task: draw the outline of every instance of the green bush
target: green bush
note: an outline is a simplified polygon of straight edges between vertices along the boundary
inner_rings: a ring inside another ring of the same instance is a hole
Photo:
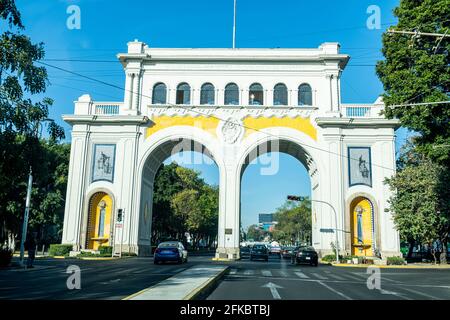
[[[9,248],[5,247],[0,247],[0,267],[5,267],[9,266],[13,256],[13,250]]]
[[[405,259],[402,257],[388,257],[387,260],[387,264],[390,265],[405,265]]]
[[[99,247],[99,252],[101,256],[110,256],[112,255],[113,247],[111,246],[103,246]]]
[[[336,255],[334,254],[328,254],[330,255],[326,255],[320,259],[324,262],[335,262],[336,260]],[[339,259],[342,260],[342,256],[339,256]]]
[[[49,250],[49,255],[52,256],[68,256],[70,252],[71,250],[72,252],[73,246],[70,244],[51,244]]]

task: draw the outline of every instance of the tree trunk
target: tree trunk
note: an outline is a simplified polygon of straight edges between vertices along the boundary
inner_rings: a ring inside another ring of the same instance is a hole
[[[410,242],[409,240],[409,246],[408,250],[407,259],[411,259],[412,256],[415,243],[415,240],[411,240]]]
[[[447,237],[446,235],[442,241],[441,239],[442,250],[440,254],[440,264],[447,264]]]

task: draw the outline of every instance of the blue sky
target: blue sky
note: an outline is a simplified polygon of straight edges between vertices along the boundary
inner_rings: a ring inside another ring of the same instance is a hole
[[[48,59],[103,60],[107,62],[69,62],[53,61],[49,63],[123,87],[124,75],[120,64],[109,62],[116,59],[116,53],[126,51],[126,42],[138,39],[154,47],[231,47],[232,36],[233,0],[180,0],[162,1],[146,0],[124,1],[96,0],[41,0],[37,1],[17,0],[26,28],[25,32],[36,42],[44,41]],[[344,53],[350,54],[352,58],[342,77],[342,99],[344,103],[373,103],[383,90],[373,66],[381,57],[381,33],[396,21],[391,12],[399,1],[389,0],[378,1],[354,0],[339,1],[319,0],[312,1],[300,0],[238,0],[237,29],[237,47],[316,47],[325,42],[340,42]],[[280,171],[275,176],[260,176],[258,165],[252,165],[244,173],[242,189],[242,221],[244,226],[257,222],[257,214],[273,212],[276,208],[282,205],[287,194],[292,193],[309,195],[310,184],[306,171],[297,160],[287,155],[280,155]],[[84,93],[89,93],[96,101],[123,101],[123,92],[113,88],[52,69],[48,69],[50,82],[46,95],[56,100],[50,115],[63,125],[70,141],[70,127],[62,122],[61,114],[73,113],[73,101]],[[81,8],[81,30],[70,30],[66,27],[67,7],[74,4]],[[366,26],[367,8],[374,4],[381,8],[381,30],[369,30]],[[217,184],[218,172],[216,166],[196,165],[207,182]],[[406,131],[398,131],[398,147],[404,140]]]

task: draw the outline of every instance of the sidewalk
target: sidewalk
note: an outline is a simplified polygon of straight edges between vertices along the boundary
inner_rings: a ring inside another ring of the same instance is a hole
[[[332,263],[331,265],[334,267],[343,267],[364,268],[373,267],[373,266],[381,268],[400,269],[425,269],[446,270],[450,270],[450,264],[444,265],[437,265],[426,263],[413,263],[406,265],[385,265],[363,264],[340,264]]]
[[[228,269],[228,266],[212,265],[202,265],[190,268],[171,277],[159,283],[152,287],[143,290],[125,298],[122,300],[194,300],[206,292],[210,288],[225,274]]]

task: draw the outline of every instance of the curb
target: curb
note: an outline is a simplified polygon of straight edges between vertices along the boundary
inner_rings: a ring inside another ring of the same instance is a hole
[[[350,265],[344,264],[331,264],[331,266],[336,267],[342,267],[361,268],[376,267],[380,268],[393,269],[419,269],[440,270],[450,270],[450,265],[446,266],[424,266],[402,265],[385,265],[365,264],[367,265],[360,264],[356,265],[348,264]]]
[[[180,300],[198,300],[207,295],[215,286],[220,279],[229,271],[228,265],[225,269],[214,277],[210,279],[189,293],[184,297]],[[130,300],[135,297],[157,286],[160,283],[158,283],[150,287],[139,291],[126,297],[120,300]]]
[[[224,270],[214,277],[210,279],[205,283],[184,297],[182,300],[199,300],[203,297],[204,297],[214,289],[217,284],[222,277],[228,272],[230,267],[228,265]]]

